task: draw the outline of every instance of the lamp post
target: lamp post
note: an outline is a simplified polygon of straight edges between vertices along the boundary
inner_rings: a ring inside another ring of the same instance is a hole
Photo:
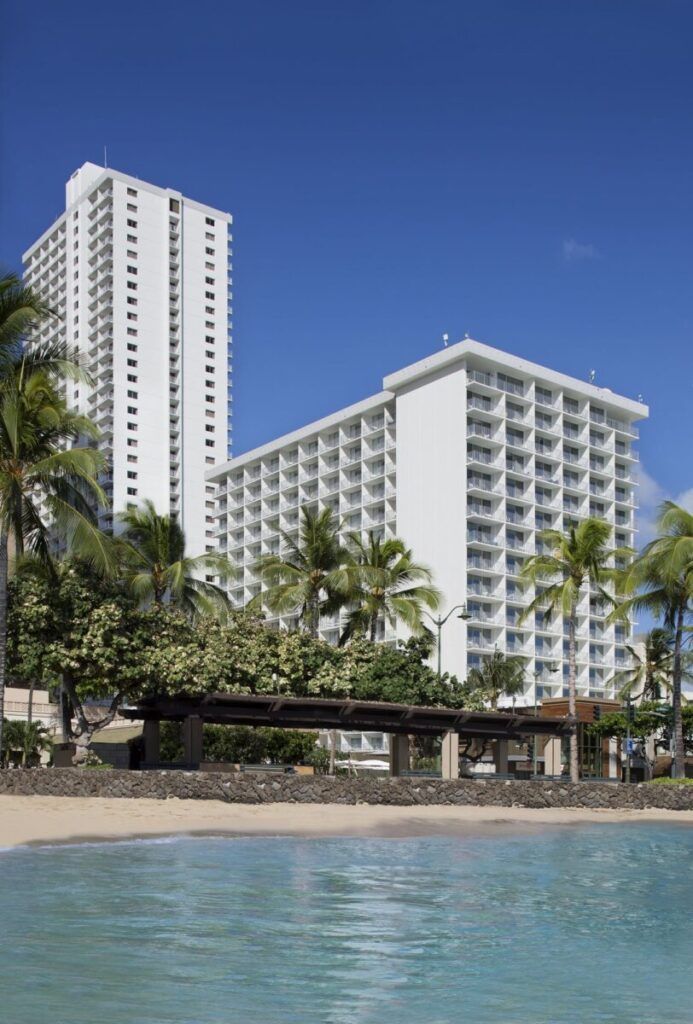
[[[444,617],[436,616],[436,617],[425,611],[426,616],[433,622],[437,629],[437,669],[438,683],[442,678],[442,656],[441,652],[442,634],[442,628],[455,611],[461,611],[457,618],[465,621],[472,618],[471,614],[468,612],[466,602],[455,605]]]

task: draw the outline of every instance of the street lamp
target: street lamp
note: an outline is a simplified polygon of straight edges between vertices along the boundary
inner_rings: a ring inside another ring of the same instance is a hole
[[[445,617],[435,617],[427,612],[423,613],[433,622],[437,629],[437,670],[438,680],[440,683],[442,676],[442,658],[441,654],[442,628],[455,611],[461,611],[457,618],[465,621],[471,619],[472,615],[468,612],[466,602],[455,606],[449,611]]]

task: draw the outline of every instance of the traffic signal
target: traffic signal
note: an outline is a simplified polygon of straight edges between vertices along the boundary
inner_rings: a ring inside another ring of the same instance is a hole
[[[593,710],[593,722],[600,722],[602,715],[602,707],[599,705],[594,705]]]

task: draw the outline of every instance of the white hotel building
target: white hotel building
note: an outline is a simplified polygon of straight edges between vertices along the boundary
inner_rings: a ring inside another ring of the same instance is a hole
[[[92,417],[101,430],[100,445],[108,457],[109,471],[104,482],[112,507],[101,511],[101,526],[111,528],[114,514],[149,497],[161,514],[175,514],[186,533],[188,550],[194,555],[213,548],[214,487],[205,481],[205,470],[227,458],[230,450],[231,296],[230,215],[188,199],[176,190],[155,186],[113,170],[86,163],[67,181],[65,211],[24,254],[25,282],[39,291],[60,317],[47,320],[37,336],[39,340],[62,340],[79,350],[93,379],[93,386],[68,384],[66,396],[70,404]]]
[[[520,586],[519,573],[523,560],[538,549],[537,532],[548,527],[562,530],[591,514],[613,524],[615,545],[633,545],[635,534],[635,422],[649,414],[641,403],[467,339],[385,378],[382,392],[215,468],[207,476],[217,489],[217,540],[239,572],[228,584],[233,602],[240,607],[261,590],[253,567],[260,555],[281,550],[280,530],[296,532],[301,504],[332,508],[346,531],[371,531],[403,537],[418,561],[428,564],[443,595],[442,613],[465,600],[472,617],[465,624],[452,615],[443,631],[443,667],[461,678],[495,648],[527,657],[527,689],[520,703],[562,694],[567,666],[567,646],[562,619],[519,621],[532,594]],[[578,646],[579,694],[605,697],[614,691],[607,683],[617,668],[627,663],[627,627],[609,624],[597,593],[585,593],[579,607]],[[322,621],[322,636],[333,642],[338,635],[339,621]]]

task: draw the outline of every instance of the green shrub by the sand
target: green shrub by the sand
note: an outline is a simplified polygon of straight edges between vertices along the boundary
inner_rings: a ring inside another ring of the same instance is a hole
[[[669,777],[661,777],[653,780],[649,783],[650,785],[679,786],[684,785],[693,786],[693,778],[674,779]]]
[[[314,763],[317,733],[297,730],[286,730],[268,727],[230,726],[205,724],[203,728],[203,757],[204,761],[256,764],[266,761],[276,764]],[[183,759],[182,729],[179,722],[162,722],[160,731],[161,739],[160,753],[162,762],[174,762]],[[321,770],[320,755],[317,755],[316,770]]]

